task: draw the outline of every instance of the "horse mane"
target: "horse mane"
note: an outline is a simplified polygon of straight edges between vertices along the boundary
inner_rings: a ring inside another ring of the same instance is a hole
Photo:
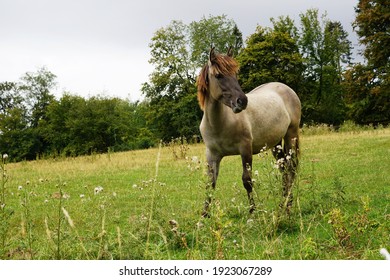
[[[209,82],[208,77],[209,71],[213,75],[221,74],[222,75],[230,75],[228,76],[236,75],[239,69],[239,65],[235,59],[228,55],[214,54],[210,59],[207,64],[205,64],[201,70],[199,75],[197,79],[197,93],[199,105],[202,110],[204,110],[205,104],[205,99],[208,93],[208,84]]]

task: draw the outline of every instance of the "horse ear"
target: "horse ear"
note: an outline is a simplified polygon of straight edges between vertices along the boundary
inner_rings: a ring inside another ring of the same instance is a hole
[[[213,64],[216,60],[216,58],[215,47],[211,47],[209,55],[209,61]]]
[[[232,57],[233,57],[233,48],[234,47],[230,46],[227,52],[227,56]]]

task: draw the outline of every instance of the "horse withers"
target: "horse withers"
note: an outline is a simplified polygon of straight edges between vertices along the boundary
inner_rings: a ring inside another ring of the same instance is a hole
[[[235,155],[241,155],[242,163],[242,180],[248,196],[251,214],[255,209],[255,203],[253,197],[253,188],[251,176],[252,164],[252,155],[260,152],[264,147],[273,148],[273,154],[279,162],[284,162],[278,166],[283,174],[283,193],[286,200],[285,205],[288,213],[292,205],[292,194],[291,190],[298,166],[299,142],[299,127],[301,115],[301,103],[295,92],[285,84],[274,82],[261,85],[246,94],[242,91],[237,79],[237,75],[239,68],[238,64],[232,56],[230,49],[226,55],[217,54],[213,47],[209,55],[209,59],[200,72],[197,81],[198,97],[199,105],[204,112],[200,127],[201,134],[205,143],[208,166],[211,187],[215,190],[221,160],[224,156]],[[211,202],[211,195],[207,194],[202,216],[208,216],[209,207]]]

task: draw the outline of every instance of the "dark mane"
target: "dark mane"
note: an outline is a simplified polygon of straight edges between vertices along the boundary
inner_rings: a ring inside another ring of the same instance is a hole
[[[213,76],[218,74],[231,76],[233,75],[237,75],[239,68],[237,61],[228,55],[224,55],[216,54],[212,59],[212,61],[209,61],[201,70],[199,75],[197,79],[197,92],[199,105],[202,110],[204,110],[205,97],[207,96],[208,88],[208,76],[210,72]]]

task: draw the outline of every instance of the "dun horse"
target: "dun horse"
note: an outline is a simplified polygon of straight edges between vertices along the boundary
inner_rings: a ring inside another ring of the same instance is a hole
[[[242,90],[237,80],[238,64],[232,57],[230,49],[227,55],[217,54],[212,47],[209,56],[209,61],[202,69],[197,80],[198,98],[199,104],[204,113],[200,126],[200,130],[206,146],[206,154],[211,187],[215,190],[221,160],[224,156],[235,155],[241,155],[243,172],[242,177],[243,184],[247,192],[251,213],[256,209],[253,197],[251,173],[252,167],[252,155],[260,152],[264,147],[273,148],[273,154],[280,164],[280,169],[283,174],[283,194],[286,199],[285,205],[288,213],[292,204],[292,196],[291,189],[298,165],[299,141],[298,133],[301,114],[301,106],[299,98],[293,90],[285,84],[274,82],[261,85],[246,95]],[[212,197],[209,192],[205,202],[203,216],[207,216]]]

